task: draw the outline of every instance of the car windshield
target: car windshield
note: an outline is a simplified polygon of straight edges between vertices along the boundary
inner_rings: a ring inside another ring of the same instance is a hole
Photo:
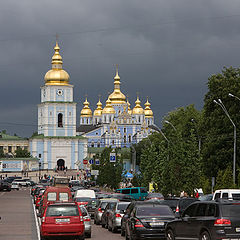
[[[225,204],[221,206],[222,212],[223,217],[239,217],[240,215],[240,203],[235,203],[231,204],[228,205],[227,203],[225,206]]]
[[[151,217],[153,216],[170,217],[174,217],[174,215],[170,208],[166,206],[157,206],[155,207],[140,207],[137,209],[136,216],[139,217],[147,216]]]
[[[232,199],[235,200],[240,200],[240,193],[232,193]]]
[[[46,217],[63,216],[79,216],[79,212],[77,206],[67,206],[61,205],[63,206],[49,206],[47,209],[46,213]]]

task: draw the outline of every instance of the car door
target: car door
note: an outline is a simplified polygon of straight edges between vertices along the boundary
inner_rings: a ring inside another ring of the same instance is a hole
[[[191,229],[192,227],[191,225],[193,221],[194,221],[197,204],[190,204],[192,205],[188,206],[181,216],[179,221],[177,223],[176,221],[175,230],[176,237],[185,238],[191,238],[195,235],[194,234]]]

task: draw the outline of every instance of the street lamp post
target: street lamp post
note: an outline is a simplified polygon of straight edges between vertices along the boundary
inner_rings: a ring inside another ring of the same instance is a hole
[[[222,99],[218,99],[218,101],[214,100],[214,103],[218,104],[223,110],[224,112],[227,116],[231,122],[234,128],[234,147],[233,162],[233,182],[235,185],[235,176],[236,172],[235,174],[236,169],[235,171],[236,165],[236,126],[232,119],[231,118],[225,106],[221,100]]]
[[[169,145],[169,140],[168,139],[162,131],[157,125],[153,124],[152,126],[153,126],[155,130],[161,133],[164,138],[167,142]]]
[[[174,125],[170,122],[166,120],[164,122],[170,125],[171,125],[172,128],[176,131],[177,131]]]

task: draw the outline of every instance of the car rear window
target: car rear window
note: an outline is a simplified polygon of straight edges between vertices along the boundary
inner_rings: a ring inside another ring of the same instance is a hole
[[[68,193],[64,192],[60,192],[59,195],[59,200],[62,201],[68,201],[69,200],[68,195]]]
[[[75,201],[78,202],[90,202],[93,200],[90,198],[76,198]]]
[[[124,204],[118,204],[117,206],[117,210],[123,211],[124,209],[125,211],[129,204],[130,203],[128,203]]]
[[[169,216],[174,217],[174,215],[172,211],[169,207],[165,206],[160,206],[162,205],[155,207],[140,207],[137,209],[136,216],[140,217],[145,216]]]
[[[225,206],[225,204],[221,206],[222,213],[223,217],[239,217],[240,215],[240,203],[235,203],[237,204],[232,203],[234,204],[228,204],[230,205],[226,204]]]
[[[77,206],[50,206],[47,208],[46,217],[65,216],[79,216],[79,212]]]
[[[105,209],[108,203],[109,202],[102,202],[101,207],[103,209]]]
[[[198,200],[196,199],[180,199],[179,205],[180,209],[184,209],[192,203]]]
[[[56,192],[49,192],[47,195],[48,202],[49,201],[55,201],[58,199],[56,198],[57,196]]]

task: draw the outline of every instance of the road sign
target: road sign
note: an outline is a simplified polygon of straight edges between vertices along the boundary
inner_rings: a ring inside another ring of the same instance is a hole
[[[114,152],[112,153],[110,153],[110,162],[116,162],[116,153]]]
[[[100,165],[100,160],[99,159],[95,159],[95,163],[96,165]]]
[[[94,163],[94,159],[90,159],[89,162],[89,164],[93,164]]]
[[[83,164],[88,164],[88,160],[87,159],[83,159]]]
[[[95,175],[95,176],[99,175],[99,170],[91,170],[91,175]]]

